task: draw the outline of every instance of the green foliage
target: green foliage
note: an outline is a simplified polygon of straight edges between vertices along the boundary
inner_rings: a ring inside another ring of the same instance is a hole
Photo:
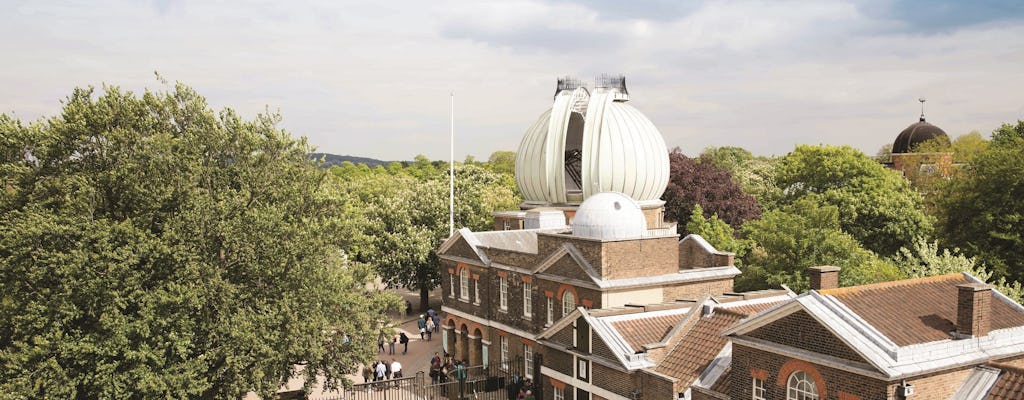
[[[762,210],[775,209],[781,195],[781,191],[775,182],[775,168],[781,158],[774,157],[754,157],[748,150],[738,147],[725,146],[721,147],[711,147],[704,150],[698,159],[701,163],[708,162],[731,173],[733,181],[741,187],[744,192],[754,197]]]
[[[695,205],[689,221],[686,226],[688,232],[701,236],[710,244],[718,250],[735,253],[737,258],[741,257],[745,249],[743,242],[734,236],[734,230],[725,222],[720,220],[716,213],[710,218],[704,218],[702,206]]]
[[[924,212],[922,196],[910,187],[908,182],[896,173],[885,169],[879,163],[857,150],[847,146],[811,146],[801,145],[784,157],[776,169],[777,184],[782,190],[780,205],[790,205],[807,198],[823,206],[833,206],[837,208],[840,228],[869,249],[883,255],[892,255],[901,247],[909,246],[916,238],[929,235],[932,229],[931,219]]]
[[[896,279],[901,275],[894,267],[881,261],[874,253],[861,247],[855,238],[842,231],[838,207],[823,204],[805,197],[796,201],[780,210],[774,210],[763,214],[761,219],[749,221],[742,228],[744,237],[756,243],[744,260],[745,272],[737,279],[736,290],[754,290],[785,284],[795,291],[800,292],[810,287],[806,271],[810,266],[833,265],[845,268],[840,277],[842,286],[865,284]]]
[[[969,133],[959,136],[952,141],[952,149],[954,153],[954,162],[959,163],[971,163],[974,157],[986,150],[989,144],[988,140],[982,137],[978,131],[973,131]]]
[[[975,257],[999,277],[1005,277],[1014,281],[1021,281],[1024,277],[1024,217],[1024,153],[1024,121],[1014,125],[1004,125],[993,133],[993,139],[988,148],[974,156],[971,164],[965,167],[945,185],[940,185],[938,200],[940,235],[943,242],[958,246],[968,255]]]
[[[449,187],[448,170],[438,170],[424,157],[418,156],[416,162],[406,168],[375,169],[368,173],[356,169],[334,168],[330,171],[337,178],[336,185],[348,202],[345,208],[349,224],[344,232],[349,248],[357,261],[373,266],[383,281],[390,287],[402,287],[419,291],[421,295],[421,308],[426,308],[428,291],[440,285],[440,273],[436,250],[449,235]],[[475,231],[490,230],[493,226],[492,211],[514,209],[520,201],[512,175],[493,173],[482,166],[456,164],[455,185],[455,228],[467,227]]]
[[[490,155],[487,166],[494,172],[506,174],[514,174],[516,153],[512,151],[495,151]]]
[[[1024,301],[1024,287],[1018,282],[1009,282],[1004,278],[997,278],[974,258],[965,256],[958,253],[958,249],[940,249],[937,241],[930,242],[926,239],[920,237],[911,249],[901,248],[898,254],[893,258],[893,263],[899,267],[901,271],[911,277],[923,277],[941,275],[953,273],[967,273],[993,285],[1002,293],[1018,302]]]
[[[64,102],[62,115],[26,126],[7,116],[0,117],[0,179],[0,316],[0,391],[18,398],[239,398],[252,389],[269,398],[291,375],[326,376],[328,388],[346,383],[345,376],[370,359],[381,315],[398,300],[367,289],[371,271],[347,262],[334,233],[344,224],[337,211],[340,201],[323,185],[324,173],[308,160],[309,146],[278,128],[279,115],[260,115],[246,122],[228,108],[216,114],[194,90],[178,84],[171,92],[146,92],[141,96],[108,87],[97,97],[93,89],[77,89]],[[342,346],[335,332],[347,332],[353,342]]]

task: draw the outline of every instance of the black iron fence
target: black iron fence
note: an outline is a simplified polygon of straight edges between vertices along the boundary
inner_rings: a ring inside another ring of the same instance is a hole
[[[451,368],[448,373],[431,376],[425,372],[421,371],[407,378],[393,379],[356,384],[339,395],[323,398],[323,400],[411,400],[415,399],[442,400],[515,400],[521,387],[532,391],[534,399],[543,400],[539,377],[541,358],[538,354],[532,365],[527,365],[522,358],[465,368],[464,379],[460,379],[457,369]],[[531,387],[526,387],[525,367],[532,366],[532,370],[528,375],[534,377]]]

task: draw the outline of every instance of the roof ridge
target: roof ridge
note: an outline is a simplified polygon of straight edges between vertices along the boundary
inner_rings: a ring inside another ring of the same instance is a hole
[[[882,289],[900,286],[905,286],[922,283],[952,280],[956,278],[962,278],[964,273],[952,273],[948,274],[930,276],[890,281],[864,285],[837,288],[820,290],[816,291],[823,295],[839,295],[868,290],[878,289]]]

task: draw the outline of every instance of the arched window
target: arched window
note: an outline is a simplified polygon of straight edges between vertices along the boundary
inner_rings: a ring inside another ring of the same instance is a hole
[[[563,317],[569,314],[576,309],[576,301],[573,292],[567,290],[563,293],[562,300],[562,305]]]
[[[463,268],[460,273],[460,297],[464,300],[468,300],[469,296],[469,279],[468,268]]]
[[[789,376],[787,384],[787,400],[818,400],[818,396],[817,387],[813,379],[808,374],[803,371],[796,371]]]

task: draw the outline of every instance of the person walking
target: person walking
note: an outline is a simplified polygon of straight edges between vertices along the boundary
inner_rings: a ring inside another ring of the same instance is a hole
[[[387,372],[387,367],[383,361],[377,361],[375,369],[375,373],[376,381],[382,381],[385,379]]]
[[[397,341],[397,337],[392,337],[392,339],[389,343],[389,352],[390,356],[395,354],[395,348]]]
[[[440,327],[440,319],[439,315],[435,313],[432,318],[432,320],[434,324],[434,332],[438,334]]]
[[[409,338],[406,334],[405,332],[400,332],[399,339],[399,343],[403,344],[404,348],[402,353],[403,355],[407,354],[408,348]]]
[[[423,340],[426,329],[426,320],[422,314],[418,317],[420,318],[417,321],[417,325],[419,329],[421,340]]]
[[[426,330],[427,341],[430,341],[432,337],[432,334],[434,330],[434,323],[432,319],[427,319],[425,328]]]
[[[403,377],[402,370],[402,366],[400,362],[399,362],[395,359],[393,359],[390,367],[392,371],[392,378],[395,379],[400,379]]]

